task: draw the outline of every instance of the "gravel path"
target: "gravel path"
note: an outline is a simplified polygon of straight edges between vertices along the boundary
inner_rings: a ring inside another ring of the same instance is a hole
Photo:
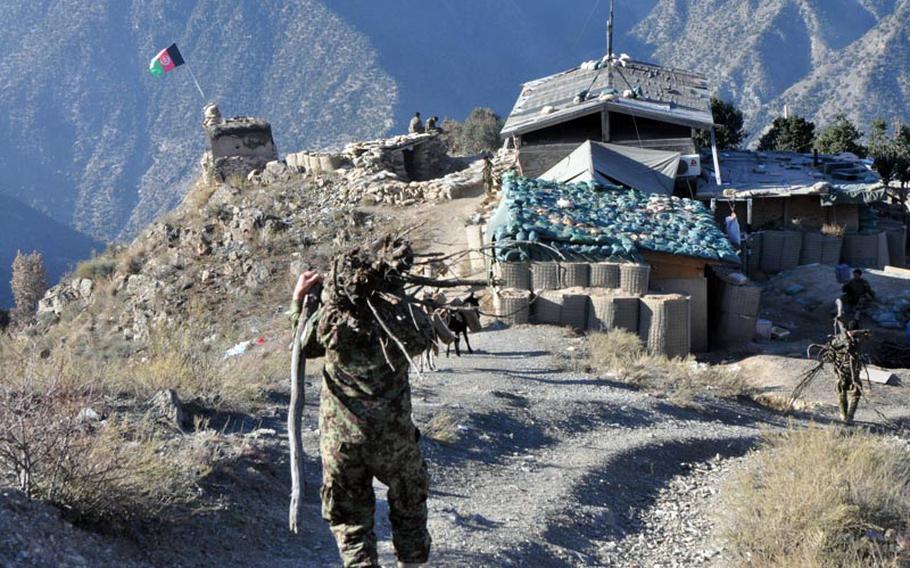
[[[416,421],[426,423],[436,412],[454,413],[459,419],[461,438],[450,446],[429,442],[425,448],[431,467],[433,493],[430,504],[435,566],[650,566],[660,559],[667,559],[667,566],[706,563],[717,555],[702,529],[704,513],[690,516],[680,510],[673,523],[662,524],[658,519],[684,497],[690,502],[701,496],[685,491],[687,474],[708,464],[743,455],[757,440],[761,431],[786,426],[784,421],[760,408],[727,402],[702,402],[697,410],[681,408],[618,383],[566,370],[566,359],[549,354],[552,347],[577,348],[581,340],[558,328],[528,327],[473,335],[477,354],[440,362],[442,370],[414,381]],[[394,560],[386,541],[384,562]]]
[[[692,408],[682,408],[628,386],[573,370],[572,356],[581,352],[583,339],[558,328],[539,326],[482,332],[471,336],[476,354],[438,360],[440,370],[412,378],[415,420],[425,433],[423,446],[431,474],[430,529],[434,542],[431,567],[528,567],[620,566],[625,567],[724,566],[724,555],[714,535],[717,486],[765,431],[786,427],[786,420],[755,405],[702,399]],[[286,401],[278,394],[270,416],[232,418],[237,455],[206,478],[207,493],[221,497],[220,505],[160,532],[139,535],[140,562],[169,567],[228,566],[275,568],[338,566],[338,556],[330,532],[320,517],[317,413],[319,380],[315,363],[308,383],[304,438],[308,485],[300,535],[287,532],[289,480],[284,428]],[[384,490],[377,482],[377,529],[383,566],[395,566]],[[432,440],[429,422],[441,414],[453,418],[457,439],[449,444]],[[99,567],[123,565],[97,558]],[[17,566],[37,566],[42,564],[25,562]]]

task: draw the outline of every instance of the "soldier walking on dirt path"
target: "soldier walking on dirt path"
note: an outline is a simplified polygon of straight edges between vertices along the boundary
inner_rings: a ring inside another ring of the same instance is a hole
[[[322,516],[330,524],[345,568],[378,567],[377,540],[374,531],[375,497],[373,490],[374,477],[387,486],[393,541],[399,567],[411,567],[428,562],[431,540],[427,524],[428,473],[418,442],[420,435],[412,420],[408,356],[383,342],[383,330],[378,326],[405,322],[385,331],[396,336],[412,356],[425,351],[431,343],[431,327],[424,313],[415,310],[405,319],[398,316],[395,304],[381,302],[379,294],[361,300],[374,310],[375,319],[363,317],[352,307],[350,289],[357,284],[337,284],[344,290],[338,291],[332,286],[344,278],[337,266],[326,282],[321,305],[309,320],[308,333],[301,340],[301,348],[307,357],[325,356],[319,420],[323,481],[321,490]],[[301,302],[311,288],[324,279],[314,271],[300,275],[293,294],[291,320],[299,319]],[[382,288],[381,293],[396,294],[401,290]],[[380,319],[391,324],[377,324]]]

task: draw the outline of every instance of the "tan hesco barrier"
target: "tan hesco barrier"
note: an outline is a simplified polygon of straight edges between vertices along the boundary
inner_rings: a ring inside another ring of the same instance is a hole
[[[650,353],[662,354],[668,357],[685,357],[690,353],[691,347],[690,336],[691,332],[689,299],[685,296],[675,295],[649,295],[641,298],[639,317],[639,335]]]
[[[503,282],[503,287],[508,288],[522,290],[530,290],[531,285],[530,272],[530,263],[526,262],[499,262],[500,277]]]
[[[800,265],[816,264],[831,265],[837,265],[840,261],[843,241],[842,237],[824,235],[820,233],[805,233],[802,238],[802,242],[800,256]]]
[[[722,346],[742,344],[751,341],[755,335],[756,327],[757,317],[748,315],[721,311],[718,320],[713,336],[713,341]]]
[[[590,286],[596,288],[616,289],[620,288],[620,267],[619,263],[603,262],[590,264]]]
[[[466,237],[468,248],[473,250],[469,253],[470,267],[472,275],[480,275],[484,274],[486,266],[482,250],[484,245],[483,240],[483,226],[479,225],[466,225]]]
[[[889,255],[889,264],[896,267],[906,267],[907,263],[906,255],[907,239],[907,229],[905,225],[899,228],[890,228],[886,229],[886,233]]]
[[[327,154],[320,154],[319,157],[320,168],[323,173],[330,173],[335,171],[335,168],[333,164],[331,155]]]
[[[530,294],[527,290],[503,289],[493,296],[494,308],[497,319],[509,325],[527,324],[529,320],[529,306]]]
[[[534,300],[532,304],[533,320],[535,323],[557,325],[561,323],[562,298],[562,293],[554,290],[544,290]]]
[[[677,294],[689,297],[690,321],[690,349],[696,353],[701,353],[709,350],[708,292],[708,280],[704,277],[698,278],[682,278],[651,280],[652,289],[665,293]]]
[[[642,295],[647,294],[649,284],[650,266],[645,264],[620,264],[620,287],[624,293],[632,295]]]
[[[639,307],[639,301],[638,297],[632,297],[595,294],[591,296],[588,308],[588,320],[587,329],[595,331],[605,331],[613,329],[624,329],[633,333],[638,333]]]
[[[560,267],[558,263],[554,262],[531,262],[531,289],[535,291],[542,290],[554,290],[559,288],[560,280]]]
[[[794,268],[799,265],[802,239],[802,233],[797,231],[764,231],[762,235],[762,250],[760,262],[761,271],[767,273],[777,273]]]
[[[560,273],[561,279],[561,288],[588,287],[590,283],[590,264],[578,262],[561,263],[561,269]]]
[[[307,154],[306,163],[308,172],[315,174],[321,173],[321,162],[319,156],[314,154]]]
[[[721,311],[755,317],[759,314],[760,304],[762,289],[757,286],[748,284],[741,286],[725,283],[721,290],[720,307]]]
[[[890,263],[888,252],[888,242],[885,233],[862,234],[854,233],[849,233],[845,235],[842,255],[843,261],[852,267],[881,269]]]
[[[746,269],[749,276],[753,275],[760,271],[761,265],[762,233],[753,233],[750,237],[750,253],[747,259]]]
[[[564,293],[562,297],[562,306],[560,314],[560,324],[569,326],[575,329],[582,330],[586,328],[588,316],[588,308],[589,298],[587,295],[578,293]]]
[[[289,168],[296,170],[298,169],[298,161],[296,153],[291,153],[286,155],[285,161]]]

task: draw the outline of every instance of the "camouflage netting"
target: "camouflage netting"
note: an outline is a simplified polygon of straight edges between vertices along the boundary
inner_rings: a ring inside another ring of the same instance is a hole
[[[488,232],[497,244],[497,258],[508,261],[553,259],[558,256],[550,247],[569,258],[590,261],[617,260],[639,260],[643,250],[707,259],[740,262],[725,236],[717,227],[710,212],[698,201],[670,196],[650,195],[618,186],[602,186],[588,182],[568,184],[524,178],[509,174],[503,177],[503,200],[498,211],[489,222]],[[536,241],[546,246],[533,246]]]

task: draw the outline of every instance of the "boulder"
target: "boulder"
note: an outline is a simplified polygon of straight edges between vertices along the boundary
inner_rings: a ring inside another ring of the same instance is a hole
[[[167,389],[158,392],[149,402],[147,416],[155,421],[183,432],[190,430],[192,427],[192,421],[191,417],[184,407],[179,397],[175,391],[171,389]]]

